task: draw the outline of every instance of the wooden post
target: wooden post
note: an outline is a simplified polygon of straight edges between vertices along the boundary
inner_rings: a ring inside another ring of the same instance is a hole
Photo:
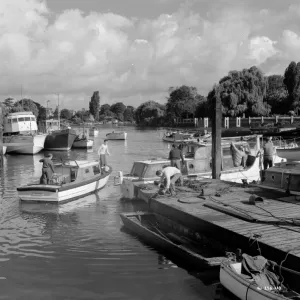
[[[221,100],[218,93],[215,88],[215,93],[213,101],[213,107],[212,128],[212,178],[215,179],[220,179],[221,172],[222,154],[221,140],[222,120]]]

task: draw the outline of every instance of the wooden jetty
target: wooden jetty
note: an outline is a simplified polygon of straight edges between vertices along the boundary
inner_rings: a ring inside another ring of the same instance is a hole
[[[176,196],[159,195],[157,186],[153,184],[139,185],[136,189],[139,198],[148,202],[149,209],[195,231],[206,235],[234,248],[241,248],[243,252],[258,256],[260,250],[262,255],[286,267],[300,271],[300,201],[297,202],[297,196],[288,196],[282,192],[253,185],[244,186],[240,184],[211,179],[186,183],[189,186],[176,187],[177,192]],[[252,195],[263,198],[263,202],[258,202],[252,205],[248,202]]]

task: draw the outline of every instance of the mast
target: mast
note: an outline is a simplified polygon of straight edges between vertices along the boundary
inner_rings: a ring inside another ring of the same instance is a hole
[[[58,114],[57,118],[58,116],[58,121],[59,129],[60,131],[60,118],[59,105],[59,94],[57,94],[58,96]]]

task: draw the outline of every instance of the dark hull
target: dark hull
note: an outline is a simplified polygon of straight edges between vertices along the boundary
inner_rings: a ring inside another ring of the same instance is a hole
[[[76,131],[72,129],[66,129],[62,130],[54,131],[46,137],[44,148],[45,150],[58,151],[65,151],[70,150],[77,135],[76,136]]]

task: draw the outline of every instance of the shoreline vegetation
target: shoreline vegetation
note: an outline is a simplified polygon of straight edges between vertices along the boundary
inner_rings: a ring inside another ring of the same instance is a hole
[[[0,102],[0,132],[3,127],[3,118],[8,113],[22,111],[32,111],[37,118],[38,122],[47,119],[57,119],[59,113],[62,123],[66,122],[73,126],[85,123],[99,124],[133,124],[140,127],[169,128],[201,128],[203,119],[212,117],[212,105],[216,98],[220,98],[222,105],[222,114],[223,118],[229,117],[231,119],[238,117],[245,119],[251,118],[283,116],[290,117],[297,117],[300,105],[300,62],[291,62],[287,67],[283,75],[275,75],[265,76],[261,70],[255,66],[240,71],[232,70],[214,85],[207,96],[200,95],[195,87],[184,85],[177,87],[171,87],[167,90],[169,94],[165,104],[150,100],[143,103],[136,108],[132,106],[126,106],[121,101],[111,105],[107,104],[100,105],[100,94],[98,90],[94,92],[88,104],[89,109],[76,111],[65,108],[60,111],[58,105],[54,111],[44,107],[37,102],[27,98],[17,100],[12,98],[8,98]],[[193,120],[189,122],[180,122],[180,120]]]

